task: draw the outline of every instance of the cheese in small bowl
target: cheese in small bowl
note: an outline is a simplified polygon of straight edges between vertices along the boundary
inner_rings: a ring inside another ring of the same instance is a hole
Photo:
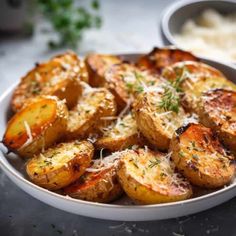
[[[176,41],[177,46],[190,51],[194,53],[199,56],[203,56],[208,58],[230,62],[236,62],[236,12],[230,14],[224,15],[220,13],[213,9],[207,9],[200,14],[197,18],[187,20],[183,25],[179,34],[175,34],[174,37]]]

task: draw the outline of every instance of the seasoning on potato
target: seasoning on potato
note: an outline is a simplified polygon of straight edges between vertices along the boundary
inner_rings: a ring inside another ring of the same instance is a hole
[[[11,151],[18,153],[22,157],[29,158],[47,148],[51,146],[56,142],[66,133],[68,116],[68,111],[65,103],[54,96],[42,96],[31,100],[27,105],[27,106],[13,116],[9,121],[3,138],[3,142],[6,147]]]
[[[233,162],[234,159],[232,155],[228,154],[219,141],[216,135],[212,131],[211,129],[207,128],[200,124],[195,124],[191,123],[186,126],[179,128],[176,132],[176,134],[173,138],[170,145],[170,150],[172,153],[172,158],[178,170],[193,184],[201,187],[212,188],[222,187],[226,184],[230,183],[234,176],[235,170],[235,166]]]
[[[137,125],[135,119],[131,113],[128,113],[128,114],[122,117],[117,117],[115,121],[110,126],[102,128],[103,134],[95,143],[96,148],[101,149],[107,149],[111,151],[117,151],[125,149],[134,145],[138,145],[143,143],[143,141],[138,131]],[[103,119],[109,119],[109,117],[103,117]]]
[[[76,103],[78,98],[81,93],[81,86],[79,81],[87,81],[88,79],[87,72],[84,63],[79,59],[75,53],[71,52],[67,52],[67,53],[55,56],[47,62],[36,64],[35,68],[33,69],[24,76],[19,84],[16,88],[12,97],[11,104],[13,112],[18,112],[24,106],[26,101],[40,95],[51,95],[56,96],[61,100],[65,99],[67,106],[71,109]]]
[[[85,61],[86,66],[88,71],[89,79],[89,84],[93,87],[102,87],[105,85],[106,81],[105,74],[107,69],[108,69],[113,65],[117,64],[122,63],[121,59],[119,57],[111,55],[95,54],[90,54],[86,56]]]
[[[188,199],[192,194],[192,190],[189,182],[185,179],[179,174],[174,171],[174,167],[169,159],[169,154],[166,155],[161,153],[143,149],[136,150],[131,150],[124,152],[121,157],[118,169],[118,176],[121,184],[124,190],[129,197],[139,203],[146,204],[152,204],[177,201]]]
[[[179,95],[173,87],[168,84],[161,87],[150,87],[147,91],[140,94],[137,98],[134,104],[134,113],[138,128],[145,138],[152,144],[159,149],[164,151],[168,149],[170,141],[175,130],[180,127],[183,123],[185,118],[185,113],[183,109],[179,103]]]
[[[210,90],[204,93],[201,97],[196,110],[199,116],[201,122],[206,126],[216,131],[219,137],[224,144],[231,150],[236,154],[236,92],[234,91],[223,89],[213,89],[215,90]]]
[[[114,97],[107,89],[103,88],[99,88],[95,89],[89,87],[85,89],[81,97],[78,101],[77,105],[71,110],[69,112],[68,126],[67,133],[67,139],[71,139],[84,137],[88,137],[91,133],[98,132],[102,132],[98,129],[101,129],[105,125],[110,123],[109,121],[100,119],[103,117],[116,115],[116,105]]]
[[[67,143],[61,143],[54,147],[46,150],[28,161],[26,165],[26,169],[27,173],[32,181],[38,185],[47,189],[51,190],[55,190],[60,189],[70,184],[79,178],[83,174],[90,164],[94,153],[94,148],[92,144],[86,141],[75,141]]]
[[[112,201],[120,197],[123,192],[123,190],[119,182],[118,182],[116,169],[115,165],[110,167],[106,168],[97,172],[86,172],[79,180],[65,188],[64,190],[65,194],[66,194],[74,198],[90,201],[97,202],[107,203]]]
[[[191,112],[197,105],[198,100],[202,93],[208,90],[216,88],[227,88],[236,91],[236,85],[230,81],[218,70],[208,65],[201,62],[187,61],[185,62],[179,62],[165,68],[162,73],[162,77],[174,83],[176,81],[181,81],[180,86],[182,93],[181,102],[185,109]]]

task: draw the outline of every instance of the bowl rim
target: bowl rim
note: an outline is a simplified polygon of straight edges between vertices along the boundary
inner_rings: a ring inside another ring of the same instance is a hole
[[[92,207],[97,207],[102,208],[104,207],[112,209],[140,210],[148,209],[153,208],[151,209],[155,209],[166,207],[175,207],[179,205],[184,206],[182,205],[187,205],[200,202],[206,200],[208,200],[214,197],[224,194],[229,191],[232,191],[232,189],[236,188],[236,181],[227,186],[209,193],[197,197],[179,201],[174,202],[154,204],[144,205],[127,205],[107,203],[90,202],[88,201],[72,198],[66,195],[62,195],[58,193],[45,189],[33,183],[20,174],[8,161],[6,155],[0,147],[0,166],[3,171],[13,176],[23,183],[24,185],[28,185],[31,189],[35,189],[39,192],[43,192],[45,195],[49,195],[53,198],[58,198],[67,202],[72,202]],[[0,105],[5,102],[5,100],[13,91],[19,81],[18,81],[7,89],[0,97]],[[219,64],[222,66],[228,67],[236,71],[236,67],[230,64],[226,63],[219,62],[211,59],[207,59],[199,58],[201,59],[214,62]],[[120,54],[126,56],[138,56],[144,55],[141,53],[129,53],[125,54]],[[6,159],[6,161],[2,160],[1,156]],[[3,117],[5,114],[2,113]],[[9,107],[9,103],[8,105],[7,107]]]
[[[181,8],[183,8],[186,6],[191,5],[196,3],[209,2],[223,2],[234,3],[236,6],[236,4],[235,0],[182,0],[180,1],[176,1],[169,5],[164,9],[162,14],[161,19],[160,26],[161,24],[161,30],[165,38],[173,45],[178,46],[175,39],[174,38],[172,33],[170,32],[169,27],[169,21],[171,17],[175,12]],[[204,58],[212,60],[211,58],[207,57],[202,57],[200,58]]]

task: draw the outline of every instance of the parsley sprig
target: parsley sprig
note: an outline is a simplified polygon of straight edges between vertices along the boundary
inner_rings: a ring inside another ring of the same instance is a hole
[[[83,33],[87,29],[95,27],[101,27],[101,17],[96,14],[100,7],[98,0],[93,0],[90,5],[90,7],[84,7],[76,5],[75,0],[37,0],[41,10],[43,14],[49,21],[52,27],[57,34],[59,39],[57,41],[53,40],[49,41],[49,46],[52,48],[56,48],[64,46],[67,46],[75,48],[80,40],[81,41]]]

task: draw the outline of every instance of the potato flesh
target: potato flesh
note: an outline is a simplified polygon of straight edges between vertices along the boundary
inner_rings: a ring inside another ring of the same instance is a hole
[[[108,71],[107,69],[105,76],[106,80],[106,84],[104,86],[110,90],[113,94],[115,97],[116,101],[118,105],[118,110],[120,111],[125,108],[127,104],[132,103],[134,97],[138,94],[143,91],[145,87],[148,87],[154,84],[159,82],[159,78],[156,77],[152,75],[147,71],[142,71],[132,65],[127,63],[122,63],[124,64],[120,64],[112,66]]]
[[[224,144],[233,151],[236,152],[236,92],[228,90],[222,89],[214,89],[216,90],[211,90],[203,94],[203,95],[200,99],[199,106],[196,110],[202,123],[206,126],[213,129],[218,133],[219,137]]]
[[[57,102],[52,99],[43,99],[39,101],[30,105],[25,109],[18,113],[9,121],[8,126],[6,132],[4,136],[4,143],[11,149],[17,149],[21,147],[27,140],[29,138],[27,133],[26,126],[27,124],[30,128],[33,139],[34,138],[39,135],[52,123],[53,123],[56,118],[57,112]]]
[[[56,97],[50,96],[42,96],[32,100],[28,105],[19,112],[14,115],[8,123],[6,131],[3,138],[3,142],[6,147],[11,151],[18,153],[21,157],[28,158],[32,157],[34,154],[38,154],[42,150],[51,146],[57,142],[66,131],[66,128],[68,116],[68,111],[66,105]]]
[[[102,87],[106,83],[105,74],[106,70],[110,68],[112,65],[116,64],[121,63],[121,61],[118,57],[110,55],[94,54],[89,54],[85,59],[85,63],[87,67],[89,75],[89,84],[94,87]]]
[[[128,114],[122,118],[117,118],[119,119],[109,126],[102,129],[104,133],[103,136],[96,141],[95,146],[100,149],[102,148],[111,150],[112,151],[116,151],[121,150],[127,148],[136,144],[136,145],[141,143],[141,138],[139,138],[139,135],[136,122],[134,118],[130,112],[129,114]]]
[[[183,123],[185,116],[183,108],[179,106],[179,110],[178,114],[172,111],[166,111],[161,108],[160,103],[164,92],[157,90],[155,92],[155,86],[153,91],[146,92],[140,95],[137,99],[134,105],[134,113],[138,128],[142,134],[146,137],[149,142],[154,145],[161,150],[168,150],[170,140],[175,130],[180,127]]]
[[[108,122],[100,120],[103,117],[110,116],[114,116],[116,113],[116,106],[113,95],[106,89],[102,88],[100,89],[93,89],[87,93],[82,96],[77,105],[74,109],[69,112],[68,130],[68,134],[67,136],[69,139],[74,138],[88,136],[92,131],[96,132],[101,127]]]
[[[182,100],[183,105],[189,110],[191,111],[196,108],[198,100],[202,93],[211,89],[218,88],[228,88],[232,90],[236,90],[236,86],[231,81],[227,80],[221,72],[210,66],[200,62],[193,62],[187,61],[189,62],[180,62],[168,67],[163,70],[162,75],[165,79],[172,81],[177,80],[175,79],[180,78],[184,81],[181,84],[181,88],[184,93]]]
[[[118,198],[123,192],[123,191],[117,179],[116,169],[114,165],[113,167],[107,168],[101,171],[95,172],[87,172],[77,181],[64,189],[64,192],[68,195],[72,197],[89,201],[100,202],[110,202]]]
[[[74,141],[76,142],[65,143],[61,143],[57,146],[49,149],[28,161],[26,166],[26,170],[28,174],[32,181],[39,185],[48,189],[54,190],[59,189],[68,185],[73,182],[77,179],[84,173],[86,169],[90,164],[93,154],[94,150],[92,144],[85,141],[80,142]]]
[[[165,202],[176,201],[188,198],[192,194],[191,188],[188,182],[181,177],[176,173],[175,173],[172,165],[167,156],[148,150],[140,149],[136,151],[127,151],[121,158],[121,159],[118,171],[118,175],[121,183],[126,193],[133,199],[139,202],[147,204]]]
[[[81,92],[81,87],[79,83],[79,79],[87,81],[87,73],[84,66],[83,62],[78,59],[76,54],[72,53],[65,53],[65,54],[57,56],[46,62],[39,64],[24,77],[22,79],[20,83],[17,87],[13,95],[12,100],[12,107],[15,112],[20,110],[24,106],[26,101],[39,95],[54,95],[59,97],[59,99],[66,99],[68,107],[72,107],[78,98],[78,97]]]
[[[211,130],[199,124],[190,124],[185,128],[185,130],[172,140],[171,144],[170,149],[173,153],[172,158],[176,165],[177,169],[183,173],[190,181],[192,183],[201,187],[205,187],[212,188],[220,187],[230,182],[234,175],[234,166],[232,163],[233,157],[227,154],[222,146],[216,136],[214,136]]]

